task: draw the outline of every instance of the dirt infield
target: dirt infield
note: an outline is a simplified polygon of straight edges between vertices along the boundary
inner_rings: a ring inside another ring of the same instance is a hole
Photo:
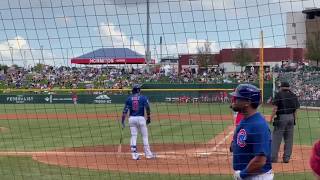
[[[117,146],[111,146],[87,147],[68,149],[57,152],[39,152],[31,154],[33,159],[43,163],[68,167],[75,167],[102,170],[126,172],[148,172],[170,174],[232,174],[231,163],[232,159],[231,155],[227,152],[225,146],[218,150],[212,151],[207,145],[191,144],[152,144],[154,151],[157,152],[157,158],[153,160],[148,160],[143,157],[140,161],[131,160],[129,152],[117,153]],[[308,164],[309,155],[310,151],[310,147],[299,147],[295,146],[292,160],[287,164],[280,163],[272,165],[275,172],[288,173],[294,173],[310,171]],[[129,149],[129,147],[125,145],[124,149]],[[208,148],[208,152],[201,151]]]
[[[167,174],[230,174],[233,172],[231,168],[232,164],[232,156],[227,150],[224,144],[221,148],[214,150],[211,146],[200,144],[153,144],[152,146],[154,151],[157,152],[157,159],[148,160],[143,157],[140,161],[131,160],[129,151],[118,153],[117,150],[117,146],[109,146],[83,147],[67,149],[62,149],[54,151],[40,152],[0,152],[0,156],[30,156],[35,160],[47,164],[68,167],[82,168],[106,171],[158,173]],[[292,173],[307,172],[311,171],[308,164],[310,151],[311,153],[310,147],[302,146],[294,146],[293,156],[289,164],[285,164],[281,163],[273,164],[273,170],[277,173]],[[124,146],[124,149],[129,149],[129,146]],[[207,151],[202,151],[207,148]],[[138,148],[142,148],[140,145]]]
[[[132,160],[130,153],[128,144],[122,147],[123,152],[117,153],[118,147],[117,145],[89,147],[62,148],[44,152],[0,152],[0,156],[29,156],[38,161],[47,164],[69,167],[73,167],[90,169],[108,171],[131,172],[148,172],[168,174],[232,174],[232,157],[228,149],[232,138],[233,126],[227,128],[205,144],[151,144],[152,149],[157,155],[157,159],[147,160],[142,154],[142,159],[138,161]],[[294,150],[292,160],[287,164],[280,163],[272,165],[275,172],[290,173],[294,173],[310,171],[308,163],[311,147],[303,146],[294,146]],[[0,115],[0,119],[22,119],[63,118],[67,119],[106,118],[106,119],[120,117],[116,114],[29,114],[16,116],[18,114],[8,114],[6,115]],[[152,118],[156,120],[167,119],[194,121],[212,121],[231,120],[233,115],[180,115],[154,114]],[[143,150],[142,146],[139,144],[138,149]]]

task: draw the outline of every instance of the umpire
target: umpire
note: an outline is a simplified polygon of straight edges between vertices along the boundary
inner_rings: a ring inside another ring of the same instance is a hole
[[[297,115],[297,110],[300,106],[296,95],[290,91],[290,86],[288,82],[281,82],[280,91],[276,94],[274,99],[272,103],[274,105],[270,121],[274,127],[272,137],[272,162],[277,164],[278,160],[278,154],[282,138],[284,139],[284,146],[283,163],[289,163],[290,158],[292,153],[294,128],[295,123]]]

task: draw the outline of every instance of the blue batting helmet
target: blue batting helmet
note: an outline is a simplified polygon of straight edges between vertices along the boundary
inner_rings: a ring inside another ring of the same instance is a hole
[[[260,103],[261,99],[261,95],[260,88],[259,90],[256,86],[249,84],[242,84],[238,85],[235,91],[235,92],[229,94],[239,99],[244,99],[250,101],[252,104],[253,105],[257,107]]]
[[[140,92],[141,88],[142,87],[138,84],[135,84],[132,89],[132,94],[135,94]]]

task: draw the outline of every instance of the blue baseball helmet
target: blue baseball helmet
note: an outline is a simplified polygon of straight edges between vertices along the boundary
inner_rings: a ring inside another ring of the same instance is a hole
[[[132,94],[140,93],[141,87],[139,84],[135,84],[132,89]]]
[[[242,84],[238,85],[235,91],[236,92],[230,93],[230,95],[240,99],[244,99],[250,101],[253,105],[257,107],[260,103],[261,99],[261,93],[260,88],[259,90],[256,86],[249,84]]]

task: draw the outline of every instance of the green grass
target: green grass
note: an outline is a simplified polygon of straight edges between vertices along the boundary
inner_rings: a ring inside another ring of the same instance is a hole
[[[296,125],[294,131],[294,144],[308,145],[311,146],[314,142],[315,140],[319,138],[320,130],[320,111],[311,111],[299,110],[298,113],[298,118],[296,121]],[[273,129],[273,127],[270,128]]]
[[[320,129],[320,111],[304,111],[300,110],[298,114],[297,125],[295,126],[294,141],[296,144],[300,144],[311,145],[313,144],[315,140],[319,139]]]
[[[118,119],[26,119],[17,120],[0,120],[0,126],[9,128],[9,132],[4,132],[0,134],[0,150],[45,150],[63,147],[86,146],[106,144],[117,144],[120,134]],[[227,125],[232,123],[232,120],[228,121],[215,121],[209,122],[201,121],[197,122],[187,119],[184,121],[176,121],[172,118],[169,120],[153,121],[150,127],[150,139],[151,143],[182,143],[205,142],[224,129]],[[63,114],[70,114],[74,113],[81,114],[87,114],[91,113],[98,114],[105,114],[115,112],[120,113],[122,108],[121,104],[101,105],[70,105],[60,104],[42,105],[38,104],[24,105],[5,105],[1,104],[0,113],[13,113],[19,115],[28,114],[48,114],[52,113]],[[228,105],[212,104],[201,104],[197,105],[191,104],[170,104],[161,103],[152,105],[152,113],[173,114],[187,115],[194,114],[213,114],[217,115],[232,114]],[[319,116],[319,112],[315,111],[299,111],[299,116],[295,130],[295,135],[294,140],[295,144],[300,144],[311,145],[320,133]],[[263,107],[259,110],[265,114],[270,114],[270,107]],[[129,129],[127,128],[125,132],[125,142],[129,142]]]
[[[56,147],[104,144],[115,144],[119,136],[119,126],[115,119],[29,119],[23,120],[0,120],[0,126],[6,127],[11,130],[7,133],[0,133],[0,149],[33,149],[48,149]],[[222,122],[188,122],[176,121],[172,120],[162,121],[157,125],[155,120],[151,126],[151,139],[154,143],[171,142],[177,143],[204,142],[223,129],[226,125],[233,121]],[[96,105],[98,104],[80,104],[76,106],[63,104],[21,104],[17,105],[5,104],[0,104],[0,114],[16,114],[18,115],[31,114],[101,114],[115,113],[121,114],[123,104]],[[173,114],[187,115],[196,114],[228,115],[232,114],[227,104],[196,104],[154,103],[152,106],[152,113]],[[315,111],[299,111],[299,116],[295,130],[294,143],[301,144],[311,145],[320,133],[319,112]],[[259,108],[263,114],[271,114],[271,108],[267,106]]]
[[[174,121],[160,121],[154,122],[151,126],[152,129],[150,131],[151,138],[150,138],[152,142],[157,143],[194,143],[194,142],[198,143],[202,143],[206,142],[211,139],[217,134],[221,132],[227,125],[231,124],[231,121],[211,122],[203,122],[181,121]]]
[[[23,180],[27,179],[38,180],[79,180],[83,179],[84,180],[92,179],[97,180],[104,180],[108,179],[113,180],[123,179],[134,180],[148,179],[159,180],[179,180],[183,179],[190,180],[228,180],[232,179],[232,175],[202,175],[162,174],[160,175],[152,173],[132,173],[100,171],[76,168],[70,168],[48,165],[40,163],[34,161],[30,158],[22,157],[0,157],[0,168],[1,180]],[[312,173],[298,173],[296,174],[276,174],[275,179],[286,180],[306,180],[313,179]]]
[[[81,114],[90,113],[100,114],[103,113],[121,113],[123,109],[123,104],[80,104],[76,105],[70,104],[0,104],[0,114],[28,114],[26,113],[35,114],[52,113],[54,114],[59,113],[70,114],[83,113]],[[151,105],[151,109],[153,113],[180,114],[231,114],[230,110],[229,105],[223,104],[187,104],[165,103],[155,103]]]
[[[15,104],[0,104],[0,114],[9,114],[13,113],[14,114],[46,114],[44,113],[51,114],[61,114],[59,113],[66,114],[81,114],[92,113],[96,114],[105,113],[118,113],[122,112],[122,110],[123,106],[119,104],[105,105],[97,104],[79,104],[75,106],[76,105],[70,104]]]
[[[0,114],[35,114],[39,114],[50,113],[57,114],[61,113],[66,114],[81,114],[92,113],[96,114],[117,113],[121,113],[123,109],[123,104],[80,104],[76,105],[70,104],[0,104]],[[151,103],[151,109],[152,113],[178,114],[182,114],[186,115],[191,114],[209,114],[224,115],[228,115],[232,114],[228,104],[209,103],[205,104],[188,104],[166,103]],[[262,106],[259,110],[264,114],[271,114],[271,108],[268,106]]]
[[[275,175],[274,179],[279,180],[311,180],[315,179],[314,175],[310,172],[306,173],[295,173],[291,174],[285,173],[281,173],[275,174]]]
[[[120,128],[118,122],[114,120],[98,119],[29,119],[25,120],[1,120],[0,125],[9,128],[9,132],[4,132],[0,134],[0,150],[12,151],[13,150],[25,151],[44,150],[67,147],[90,146],[108,144],[117,144],[120,137]],[[150,143],[183,143],[206,142],[224,129],[232,121],[216,122],[201,122],[165,120],[151,122],[153,123],[149,125]],[[129,133],[129,128],[127,127],[124,132],[124,143],[129,143],[130,134]]]
[[[117,119],[26,119],[17,120],[0,120],[0,126],[9,128],[9,131],[0,133],[0,151],[34,151],[49,150],[58,148],[101,145],[118,144],[120,136],[120,128]],[[14,157],[0,157],[0,171],[1,179],[157,179],[231,179],[231,176],[223,176],[203,175],[199,176],[181,175],[166,175],[135,173],[101,172],[84,169],[66,168],[42,164],[34,161],[30,158]],[[227,121],[193,121],[189,118],[184,121],[178,121],[173,118],[157,121],[152,121],[149,128],[150,143],[199,143],[206,142],[222,131],[227,126],[231,124],[233,120]],[[76,106],[72,105],[58,104],[22,104],[18,105],[0,104],[0,114],[15,114],[19,115],[30,114],[86,114],[93,113],[95,114],[122,113],[123,104],[98,105],[94,104],[80,104]],[[189,115],[194,114],[228,115],[232,114],[227,104],[173,104],[160,103],[158,104],[152,103],[152,113]],[[295,144],[311,145],[320,133],[320,115],[319,111],[303,111],[299,111],[294,140]],[[275,179],[312,179],[312,173],[305,173],[303,174],[277,174]],[[124,132],[124,143],[129,144],[130,137],[129,128],[127,127]],[[271,114],[271,107],[265,106],[260,108],[260,112],[264,114]],[[139,137],[139,143],[141,143],[141,137]]]

